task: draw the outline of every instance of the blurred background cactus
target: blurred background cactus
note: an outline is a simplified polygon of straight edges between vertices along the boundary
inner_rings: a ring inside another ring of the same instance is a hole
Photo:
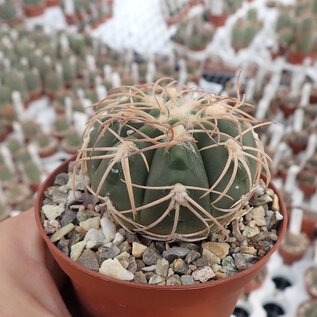
[[[233,48],[238,51],[249,46],[255,37],[262,27],[262,22],[258,20],[257,15],[257,9],[250,9],[247,13],[247,17],[238,19],[232,29],[231,40]]]
[[[186,87],[179,88],[172,82],[161,82],[139,88],[130,87],[121,89],[119,101],[116,94],[108,96],[106,100],[99,104],[97,114],[89,121],[84,134],[84,145],[79,153],[77,162],[81,162],[81,170],[89,175],[91,186],[90,191],[100,198],[105,200],[108,210],[115,220],[123,226],[159,240],[173,240],[177,239],[192,240],[203,239],[211,233],[221,230],[236,217],[238,212],[245,208],[259,181],[262,167],[268,172],[267,157],[253,129],[256,120],[246,116],[239,109],[240,101],[207,94],[196,89],[190,90]]]

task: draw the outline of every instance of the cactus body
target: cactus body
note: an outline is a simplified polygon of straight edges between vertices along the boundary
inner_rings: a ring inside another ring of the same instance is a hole
[[[108,96],[103,103],[99,104],[96,116],[90,121],[84,134],[84,144],[76,162],[81,162],[82,171],[89,176],[91,187],[87,185],[89,190],[105,201],[108,211],[116,221],[129,230],[140,231],[145,235],[161,240],[192,240],[203,239],[212,232],[220,230],[237,216],[250,196],[258,182],[262,165],[268,170],[265,155],[252,126],[255,121],[241,112],[238,106],[234,107],[228,103],[226,98],[209,95],[201,91],[191,91],[186,88],[175,87],[172,83],[162,86],[158,83],[140,88],[133,87]],[[239,104],[239,100],[231,100],[231,103]]]

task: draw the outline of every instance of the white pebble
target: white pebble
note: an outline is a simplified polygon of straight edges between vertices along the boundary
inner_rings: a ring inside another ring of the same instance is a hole
[[[100,217],[98,216],[96,217],[90,218],[86,220],[79,223],[79,226],[88,231],[91,229],[99,229],[100,225]]]
[[[81,241],[71,246],[71,249],[70,258],[74,260],[75,261],[79,258],[86,246],[87,242],[85,241]]]
[[[105,243],[109,243],[110,242],[114,239],[116,232],[116,227],[114,223],[110,218],[105,215],[104,215],[100,221],[100,226],[101,224],[103,234],[105,238]]]
[[[104,275],[122,280],[130,281],[134,279],[134,274],[124,268],[121,264],[118,259],[114,258],[116,259],[108,259],[103,262],[98,272]]]
[[[101,245],[105,243],[105,238],[103,233],[101,229],[97,230],[98,229],[91,228],[86,234],[83,240],[87,242],[86,248],[90,249]]]
[[[59,204],[61,205],[44,205],[42,208],[42,210],[47,219],[51,220],[55,220],[58,217],[64,212],[65,208],[63,204]]]
[[[72,231],[75,226],[71,223],[69,223],[69,224],[63,227],[57,231],[52,235],[50,239],[53,243],[58,241],[67,234],[71,231]]]
[[[113,242],[115,245],[119,245],[126,239],[119,233],[121,232],[116,232],[116,233],[114,237]]]

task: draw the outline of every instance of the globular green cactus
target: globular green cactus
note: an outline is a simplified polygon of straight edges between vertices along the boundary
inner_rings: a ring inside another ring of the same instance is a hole
[[[255,125],[259,124],[254,118],[242,112],[239,108],[243,103],[240,99],[233,99],[209,94],[200,90],[179,86],[167,79],[161,79],[154,84],[141,86],[124,87],[107,96],[107,98],[95,106],[96,114],[87,124],[83,137],[83,144],[77,158],[76,166],[81,165],[81,171],[84,175],[88,174],[91,185],[86,184],[88,190],[104,201],[108,212],[118,223],[127,229],[141,233],[146,236],[165,241],[180,240],[192,241],[206,238],[212,232],[224,230],[225,226],[240,215],[258,184],[263,166],[269,175],[267,162],[268,158],[254,130]]]
[[[314,37],[315,29],[316,26],[315,19],[310,17],[306,17],[300,20],[299,20],[296,26],[296,32],[295,39],[296,51],[300,52],[307,53],[312,51]]]
[[[27,70],[26,72],[25,70],[24,76],[26,84],[27,89],[29,93],[34,93],[40,91],[41,91],[41,81],[39,75],[35,72],[31,70]]]
[[[15,19],[17,15],[17,12],[15,4],[11,1],[6,1],[0,5],[0,20],[1,20],[9,22]]]

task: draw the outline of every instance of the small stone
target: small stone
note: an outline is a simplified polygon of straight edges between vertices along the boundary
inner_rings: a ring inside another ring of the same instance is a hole
[[[128,270],[134,274],[137,272],[137,265],[135,257],[131,256],[129,258],[129,264],[127,268]]]
[[[255,207],[254,209],[250,211],[250,215],[253,219],[254,220],[256,225],[259,226],[264,226],[266,225],[265,216],[265,210],[263,206],[257,206],[259,207]]]
[[[65,205],[67,201],[67,192],[64,192],[60,191],[60,187],[53,187],[52,192],[52,200],[53,200],[55,204],[61,204]]]
[[[191,263],[199,268],[202,267],[207,266],[209,265],[209,261],[207,257],[205,256],[203,256],[201,257],[196,260]]]
[[[126,252],[130,253],[132,248],[131,249],[131,245],[126,241],[125,241],[121,243],[119,247],[120,251],[122,252],[126,251]]]
[[[171,268],[169,268],[168,271],[167,277],[169,277],[173,275],[174,273],[173,269]]]
[[[196,270],[197,270],[198,267],[196,265],[192,264],[191,263],[188,267],[190,268],[188,269],[192,271],[192,272]]]
[[[84,238],[84,241],[88,242],[87,243],[86,247],[89,249],[93,248],[98,247],[101,245],[105,244],[105,238],[101,229],[97,230],[98,229],[91,228],[86,234]]]
[[[65,226],[70,223],[73,223],[76,219],[76,212],[70,210],[66,210],[62,217],[60,222],[61,224],[61,226]]]
[[[221,265],[222,263],[222,269],[226,275],[232,275],[236,273],[237,271],[237,270],[234,259],[230,256],[228,256],[223,259]]]
[[[69,240],[64,238],[62,238],[58,241],[57,246],[67,257],[69,254]]]
[[[132,245],[132,255],[137,258],[141,258],[143,254],[147,248],[148,247],[142,244],[137,242],[133,242]]]
[[[75,244],[83,240],[85,235],[85,233],[77,233],[76,230],[74,230],[68,235],[70,236],[69,241],[70,239],[69,243],[70,247]]]
[[[120,245],[125,239],[120,232],[116,232],[115,237],[114,235],[113,243],[116,245]]]
[[[190,250],[186,248],[178,247],[173,247],[163,252],[163,257],[171,263],[176,259],[179,258],[185,258],[185,257],[189,252]]]
[[[125,235],[125,239],[131,244],[134,242],[139,242],[139,240],[136,234],[134,233],[129,232],[127,231]]]
[[[152,265],[150,266],[146,266],[142,268],[142,271],[145,272],[154,272],[156,268],[156,265]]]
[[[275,211],[279,211],[279,199],[277,195],[275,193],[274,195],[272,205],[272,210]]]
[[[147,281],[144,273],[142,272],[136,272],[134,275],[134,282],[136,283],[143,284],[147,284]]]
[[[52,234],[59,230],[61,227],[60,223],[56,220],[44,220],[44,225],[43,223],[44,230],[46,234]]]
[[[146,266],[147,265],[153,265],[157,263],[157,262],[161,257],[156,251],[150,248],[147,248],[144,252],[142,256],[142,259]]]
[[[264,205],[272,202],[273,200],[269,195],[265,194],[261,196],[251,200],[250,203],[250,205],[255,206]]]
[[[63,204],[61,204],[56,206],[50,205],[44,205],[42,208],[42,210],[47,219],[51,220],[55,220],[58,217],[64,212],[65,208]]]
[[[240,248],[240,252],[243,253],[254,255],[256,255],[257,251],[254,247],[242,246]]]
[[[214,253],[217,257],[221,259],[225,258],[228,254],[229,252],[230,246],[228,243],[220,242],[206,242],[202,244],[203,249],[206,249]]]
[[[165,285],[165,280],[162,276],[155,274],[153,274],[149,280],[149,284],[156,285]]]
[[[81,202],[83,199],[84,194],[82,192],[78,191],[70,191],[68,194],[67,198],[66,196],[66,206],[68,207],[72,205],[77,202]]]
[[[254,237],[255,236],[259,234],[260,233],[260,229],[257,227],[252,228],[248,226],[245,226],[243,231],[242,234],[244,236],[248,238]]]
[[[166,249],[166,244],[165,242],[157,241],[159,242],[155,242],[155,246],[156,248],[159,252],[161,255]]]
[[[180,242],[180,247],[186,248],[190,250],[194,250],[195,251],[200,252],[201,249],[199,245],[194,243],[186,242],[182,242],[181,244]]]
[[[126,253],[128,252],[124,252],[122,253],[117,256],[116,255],[116,259],[118,259],[123,267],[126,269],[129,265],[129,260],[130,254]]]
[[[108,259],[103,262],[99,270],[99,273],[103,274],[103,275],[119,279],[120,280],[132,281],[134,278],[134,274],[127,270],[121,265],[120,261],[116,258],[114,259]]]
[[[261,186],[257,186],[256,191],[256,195],[259,196],[263,196],[265,193],[265,189]]]
[[[227,274],[223,272],[219,271],[217,271],[216,273],[215,271],[216,279],[220,279],[228,277],[227,276]]]
[[[108,259],[112,259],[119,255],[120,254],[120,250],[116,245],[113,245],[109,246],[101,246],[103,247],[99,248],[100,256],[101,263],[102,262]]]
[[[171,276],[167,279],[166,284],[167,285],[182,285],[181,279],[179,275],[175,274]]]
[[[185,262],[188,264],[189,264],[196,260],[200,257],[201,257],[201,254],[197,251],[191,249],[188,253],[185,258]]]
[[[220,270],[221,270],[222,267],[218,264],[214,264],[212,265],[211,266],[212,270],[216,273],[217,272]]]
[[[169,262],[163,258],[162,258],[157,261],[155,269],[155,273],[161,276],[166,277],[167,277],[169,266]]]
[[[75,226],[71,223],[63,227],[57,231],[52,235],[50,239],[53,243],[58,241],[63,237],[73,230]]]
[[[80,222],[84,221],[88,219],[90,215],[90,212],[87,210],[86,210],[84,206],[80,206],[83,207],[78,211],[76,216],[78,221]]]
[[[54,185],[63,186],[61,185],[66,185],[68,181],[68,175],[65,173],[61,173],[56,176],[54,181]]]
[[[185,275],[188,270],[188,266],[183,259],[179,258],[175,260],[172,265],[173,265],[172,267],[174,271],[175,272],[182,275],[183,275],[184,273]]]
[[[266,190],[266,194],[267,194],[271,197],[273,198],[275,194],[273,189],[269,188],[266,188],[265,192]]]
[[[96,271],[100,270],[99,269],[99,265],[96,254],[92,250],[88,249],[85,249],[81,255],[77,260],[77,264],[78,263],[89,269]]]
[[[100,217],[93,217],[95,218],[90,218],[86,220],[79,223],[79,226],[85,230],[88,231],[91,229],[96,229],[98,230],[100,226]]]
[[[140,259],[136,259],[137,267],[137,271],[140,271],[143,267],[144,269],[145,265],[144,262]]]
[[[204,283],[206,282],[216,276],[215,275],[215,274],[209,266],[204,266],[206,267],[199,268],[195,271],[192,274],[192,276],[195,281],[200,281],[198,282]]]
[[[182,285],[191,285],[195,284],[195,282],[192,276],[188,275],[182,275],[181,277],[181,281]]]
[[[221,261],[219,257],[212,252],[207,249],[203,249],[203,253],[202,255],[208,259],[208,265],[210,265],[210,266],[214,264],[220,264],[220,260]]]
[[[71,249],[70,258],[74,260],[74,261],[78,261],[77,260],[81,255],[86,246],[86,241],[81,241],[71,246]]]
[[[257,259],[257,257],[249,254],[237,253],[238,254],[233,254],[233,259],[234,257],[235,264],[239,271],[241,271],[251,266],[253,262]]]
[[[104,235],[106,243],[110,242],[113,240],[116,233],[116,227],[114,223],[108,216],[104,214],[100,221],[100,224],[102,228],[102,231]]]

